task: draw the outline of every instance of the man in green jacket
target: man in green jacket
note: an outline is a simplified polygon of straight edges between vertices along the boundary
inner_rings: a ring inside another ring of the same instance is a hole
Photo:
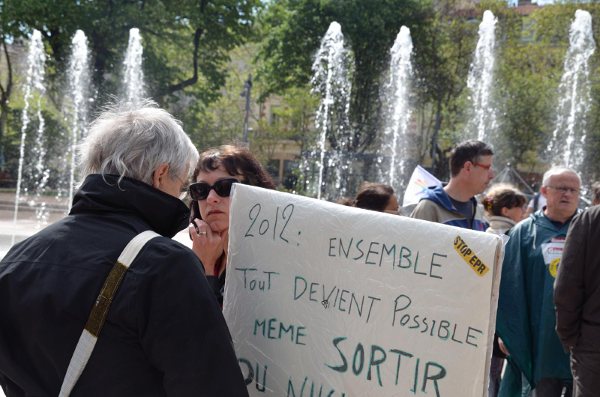
[[[521,372],[533,388],[532,397],[560,397],[566,388],[569,397],[572,384],[572,379],[569,366],[569,356],[563,350],[555,329],[555,319],[553,299],[553,286],[562,254],[566,234],[571,220],[577,211],[581,182],[579,175],[571,169],[556,166],[544,174],[541,191],[547,198],[546,206],[512,228],[510,232],[503,265],[497,316],[497,333],[508,349],[510,364],[501,387],[500,396],[522,395],[508,390],[507,384],[522,375],[513,373],[515,369]]]

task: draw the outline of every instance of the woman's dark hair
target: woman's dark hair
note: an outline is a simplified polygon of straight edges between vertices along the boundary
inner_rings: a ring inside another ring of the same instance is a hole
[[[200,172],[208,172],[216,170],[220,165],[232,176],[241,175],[243,184],[270,189],[274,189],[275,185],[271,177],[254,156],[247,148],[230,145],[223,145],[217,148],[212,148],[207,150],[200,154],[200,158],[193,175],[194,181]]]
[[[390,199],[394,194],[394,189],[390,186],[382,183],[364,182],[361,185],[354,201],[354,206],[360,208],[382,212],[383,212],[388,204]]]
[[[523,193],[513,186],[508,184],[496,184],[491,187],[484,197],[483,202],[484,207],[487,213],[494,216],[502,216],[502,208],[506,208],[510,209],[524,206],[527,202],[527,198]]]
[[[354,206],[354,199],[347,197],[341,197],[336,200],[336,204],[338,204],[346,206]]]
[[[254,156],[247,148],[230,145],[223,145],[216,148],[209,149],[201,153],[199,160],[193,175],[194,182],[200,172],[208,172],[216,170],[221,166],[232,176],[236,176],[241,175],[243,184],[270,189],[274,189],[275,185],[271,177]],[[190,221],[196,218],[201,218],[197,200],[192,200],[191,207]]]

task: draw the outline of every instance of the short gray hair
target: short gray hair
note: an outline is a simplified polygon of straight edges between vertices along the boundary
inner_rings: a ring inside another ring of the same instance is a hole
[[[89,134],[81,146],[81,169],[84,177],[92,173],[120,175],[120,178],[129,177],[152,185],[152,173],[160,164],[169,163],[169,174],[177,177],[187,171],[188,177],[193,172],[199,157],[198,151],[182,128],[180,122],[165,110],[159,108],[152,101],[145,101],[136,108],[125,108],[121,105],[114,106],[106,110],[91,124]]]
[[[571,173],[577,176],[578,179],[581,186],[581,178],[577,172],[573,169],[567,167],[559,166],[555,166],[550,169],[544,173],[542,182],[542,186],[544,187],[548,186],[550,178],[555,175],[557,175],[565,173]]]

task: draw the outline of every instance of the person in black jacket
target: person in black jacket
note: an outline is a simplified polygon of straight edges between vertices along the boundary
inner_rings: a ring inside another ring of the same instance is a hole
[[[192,200],[189,232],[193,243],[193,249],[204,265],[208,279],[214,293],[222,306],[223,300],[223,291],[226,274],[230,195],[232,184],[237,183],[242,183],[263,188],[274,189],[274,184],[270,176],[249,150],[243,147],[224,145],[217,148],[208,149],[200,155],[200,159],[192,177],[196,182],[190,185],[189,189]]]
[[[593,206],[574,217],[568,231],[561,263],[559,267],[554,289],[554,298],[556,317],[556,330],[564,350],[570,353],[570,363],[574,381],[573,397],[588,397],[597,396],[600,392],[600,258],[597,245],[600,240],[600,206]]]
[[[76,194],[68,216],[11,248],[0,264],[0,383],[7,396],[58,396],[68,364],[100,290],[119,255],[133,237],[148,229],[161,234],[145,245],[124,275],[88,363],[72,391],[72,396],[248,396],[247,391],[233,348],[230,335],[218,305],[203,273],[201,262],[193,252],[170,238],[188,224],[189,210],[178,197],[198,159],[198,152],[179,124],[169,113],[147,103],[136,109],[106,111],[93,122],[82,149],[82,169],[85,179]]]

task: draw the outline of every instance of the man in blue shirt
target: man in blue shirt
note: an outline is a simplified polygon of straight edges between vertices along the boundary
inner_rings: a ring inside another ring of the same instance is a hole
[[[451,178],[447,185],[430,188],[412,212],[411,217],[474,230],[485,231],[487,227],[474,196],[483,192],[495,175],[492,167],[493,151],[491,147],[485,143],[480,141],[471,140],[459,144],[453,151],[450,158]]]

